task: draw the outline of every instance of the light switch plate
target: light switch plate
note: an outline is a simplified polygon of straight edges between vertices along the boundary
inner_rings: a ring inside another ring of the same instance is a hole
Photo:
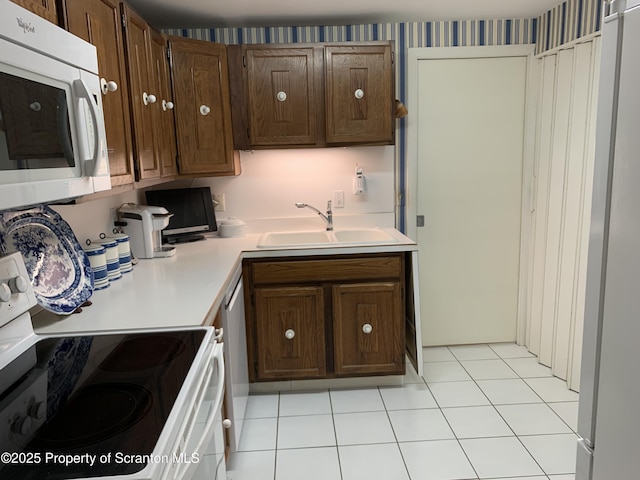
[[[344,208],[344,191],[342,190],[336,190],[338,191],[334,191],[334,198],[333,207],[336,208]]]
[[[225,202],[225,196],[222,192],[222,194],[213,194],[214,208],[215,211],[224,212],[226,207]]]

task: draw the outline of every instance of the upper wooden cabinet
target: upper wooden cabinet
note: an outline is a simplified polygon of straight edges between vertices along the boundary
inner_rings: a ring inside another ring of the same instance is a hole
[[[65,23],[70,32],[94,45],[97,50],[99,72],[103,86],[103,104],[112,187],[131,184],[135,181],[131,132],[129,94],[122,37],[122,25],[118,1],[112,0],[66,0],[66,16]]]
[[[326,112],[326,143],[388,142],[393,144],[394,136],[393,108],[394,104],[393,89],[394,79],[391,46],[387,44],[372,46],[325,46]]]
[[[168,45],[166,37],[157,31],[152,31],[151,47],[152,71],[152,81],[155,81],[154,91],[158,92],[156,105],[154,109],[157,121],[154,122],[157,153],[162,176],[174,175],[178,173],[177,162],[177,152],[173,95],[171,89],[168,56]]]
[[[137,174],[137,180],[143,180],[160,177],[161,172],[160,161],[155,141],[155,135],[157,117],[154,111],[158,104],[159,95],[157,82],[152,79],[151,38],[151,28],[142,17],[127,5],[121,4],[124,21],[125,42],[127,62],[127,72],[131,95],[131,113],[133,132],[133,141]]]
[[[394,144],[394,78],[391,42],[353,42],[345,44],[249,45],[229,47],[235,147],[241,149],[298,146],[321,146],[363,144]]]
[[[58,9],[56,4],[56,0],[11,0],[11,1],[36,14],[56,24],[60,24],[58,13]]]
[[[177,37],[170,37],[169,41],[171,56],[172,83],[174,95],[179,164],[180,175],[235,175],[240,173],[239,159],[233,147],[233,141],[226,45]]]
[[[317,142],[316,113],[323,106],[317,104],[320,98],[320,86],[317,80],[317,70],[322,68],[321,62],[316,63],[319,57],[313,47],[301,48],[272,48],[267,45],[248,46],[245,53],[249,108],[249,133],[251,144],[263,146],[284,144],[313,145]]]

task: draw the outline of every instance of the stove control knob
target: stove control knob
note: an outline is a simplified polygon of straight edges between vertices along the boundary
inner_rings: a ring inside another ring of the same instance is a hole
[[[12,292],[17,293],[25,293],[28,288],[28,281],[22,276],[18,275],[9,281],[9,285]]]
[[[12,422],[11,429],[14,434],[21,435],[23,436],[29,433],[32,423],[31,418],[27,416],[22,417],[18,417]]]
[[[29,416],[37,420],[42,420],[45,416],[46,410],[46,406],[44,402],[40,401],[41,402],[35,402],[31,404],[28,410]]]
[[[8,284],[6,283],[1,283],[0,286],[0,303],[3,302],[8,302],[10,301],[12,292]]]

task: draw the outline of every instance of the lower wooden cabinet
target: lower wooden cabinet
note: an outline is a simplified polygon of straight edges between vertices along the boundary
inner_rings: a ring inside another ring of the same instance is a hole
[[[404,257],[402,253],[392,254],[351,255],[262,259],[246,259],[243,264],[246,298],[245,298],[250,381],[293,380],[378,375],[401,375],[405,373],[405,292]]]
[[[311,287],[256,288],[255,295],[256,316],[255,316],[258,376],[263,379],[323,378],[326,374],[323,288]]]

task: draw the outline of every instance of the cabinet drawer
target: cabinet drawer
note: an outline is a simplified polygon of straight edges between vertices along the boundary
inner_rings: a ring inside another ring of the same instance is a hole
[[[287,284],[292,283],[384,279],[397,278],[402,276],[403,261],[401,255],[390,255],[378,256],[364,257],[297,260],[289,260],[258,262],[252,263],[252,274],[254,284]]]

